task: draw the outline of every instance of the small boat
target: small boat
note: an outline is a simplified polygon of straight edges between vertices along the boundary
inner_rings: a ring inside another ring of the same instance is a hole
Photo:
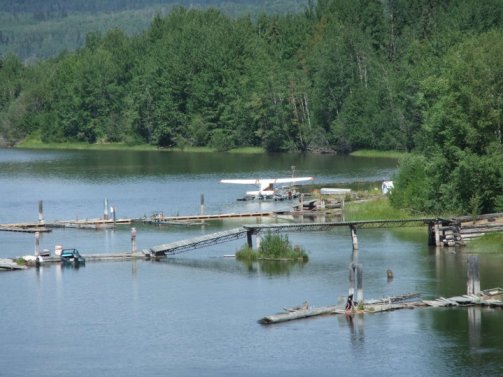
[[[61,256],[60,256],[62,264],[67,265],[72,265],[77,266],[86,264],[85,263],[85,257],[81,256],[78,250],[74,248],[70,249],[63,249],[61,252]]]

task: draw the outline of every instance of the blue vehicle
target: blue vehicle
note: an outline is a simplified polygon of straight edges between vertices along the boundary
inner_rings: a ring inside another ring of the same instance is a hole
[[[85,258],[81,256],[78,250],[73,248],[71,249],[63,249],[61,252],[61,260],[62,264],[68,265],[72,265],[77,266],[86,264],[85,263]]]

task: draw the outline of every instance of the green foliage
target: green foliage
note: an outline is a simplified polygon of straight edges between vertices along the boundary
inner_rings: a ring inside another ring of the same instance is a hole
[[[407,208],[413,211],[433,211],[432,205],[430,201],[429,190],[431,183],[429,182],[430,176],[427,170],[427,159],[421,155],[408,155],[400,160],[398,173],[394,178],[394,189],[390,192],[389,200],[393,207],[398,208]]]
[[[308,261],[308,256],[304,250],[299,246],[292,246],[287,235],[283,235],[273,234],[269,232],[262,239],[258,251],[255,251],[246,245],[236,253],[236,258],[239,260],[249,261],[262,260],[300,260],[306,262]]]
[[[492,31],[469,39],[453,47],[442,60],[446,68],[422,81],[419,96],[424,118],[424,124],[418,136],[419,146],[425,157],[414,157],[403,162],[395,183],[395,189],[391,196],[392,203],[397,206],[405,206],[420,211],[436,212],[449,211],[458,213],[475,215],[499,210],[503,191],[503,101],[499,89],[503,83],[503,69],[498,62],[503,60],[503,33],[499,31]]]
[[[33,1],[24,2],[0,15],[1,25],[10,25],[0,32],[0,47],[11,44],[14,20],[23,26],[30,16],[45,24],[51,33],[55,22],[76,26],[66,33],[70,39],[79,39],[79,49],[36,64],[24,65],[15,56],[2,54],[0,61],[0,142],[13,145],[32,135],[44,142],[144,144],[165,148],[209,147],[220,151],[257,146],[269,152],[298,151],[334,151],[346,154],[358,149],[416,152],[402,161],[390,202],[416,213],[461,212],[471,214],[494,211],[503,208],[503,96],[503,5],[500,0],[419,1],[331,0],[308,1],[303,14],[264,14],[233,18],[216,9],[156,8],[159,12],[150,13],[151,26],[143,33],[132,36],[130,27],[81,28],[74,12],[120,9],[118,3],[111,0],[104,3],[68,1],[58,12]],[[34,32],[27,46],[46,42],[45,34]],[[135,2],[139,8],[158,5],[156,0]],[[137,19],[130,13],[123,13],[133,29]],[[269,5],[272,9],[287,2],[279,1]],[[31,16],[21,12],[33,9]],[[257,1],[245,6],[260,6]]]

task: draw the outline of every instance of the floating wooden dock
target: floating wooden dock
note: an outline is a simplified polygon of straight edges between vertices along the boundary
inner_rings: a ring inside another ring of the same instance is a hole
[[[6,224],[0,225],[0,231],[17,232],[28,233],[32,233],[41,232],[39,233],[51,232],[52,230],[48,228],[43,225],[27,223],[23,223],[19,224]]]
[[[159,216],[155,216],[138,218],[104,219],[98,218],[94,219],[58,220],[42,224],[38,223],[28,223],[0,224],[0,231],[23,232],[27,233],[44,232],[50,232],[55,228],[97,229],[106,229],[113,228],[118,225],[130,225],[136,223],[142,223],[158,225],[198,225],[205,221],[246,218],[251,218],[270,217],[279,214],[283,214],[286,212],[248,212],[244,213],[234,213],[206,215]]]
[[[68,228],[91,229],[103,229],[112,228],[118,225],[129,225],[133,223],[133,219],[126,218],[122,219],[96,219],[74,220],[54,221],[54,222],[46,224],[47,227],[52,228]]]
[[[19,265],[10,259],[6,259],[0,258],[0,271],[3,270],[22,270],[27,268],[24,266]]]
[[[121,252],[123,253],[111,253],[89,254],[82,254],[86,261],[96,262],[101,261],[121,261],[139,259],[146,259],[145,255],[141,253]],[[43,257],[43,262],[48,264],[53,263],[57,263],[61,262],[61,258],[58,256]]]
[[[192,215],[170,216],[154,216],[147,218],[136,220],[151,224],[169,224],[187,222],[196,222],[212,220],[234,219],[256,217],[269,217],[273,216],[277,214],[277,212],[247,212],[245,213],[232,213],[224,214]]]
[[[376,300],[365,301],[361,308],[347,311],[339,306],[329,306],[314,308],[301,308],[293,310],[286,310],[282,312],[264,317],[258,320],[259,324],[267,325],[324,315],[346,314],[349,315],[355,314],[374,313],[386,311],[391,311],[403,309],[412,309],[420,307],[456,307],[479,306],[503,309],[503,289],[499,288],[491,288],[483,291],[479,294],[462,295],[449,298],[445,298],[441,297],[433,300],[420,300],[407,302],[405,301],[418,294],[410,294],[392,297]]]

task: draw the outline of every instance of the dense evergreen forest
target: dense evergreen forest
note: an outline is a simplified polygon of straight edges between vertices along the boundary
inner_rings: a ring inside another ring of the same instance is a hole
[[[222,151],[241,146],[262,146],[268,151],[309,151],[345,153],[364,148],[413,152],[402,163],[391,198],[393,204],[420,212],[485,213],[503,208],[503,0],[416,0],[320,0],[308,3],[302,13],[231,17],[218,10],[177,8],[165,16],[157,15],[144,33],[132,36],[119,29],[86,34],[83,48],[31,65],[24,65],[18,57],[9,54],[0,60],[0,133],[4,143],[12,145],[28,137],[54,142],[80,141],[92,143],[149,143],[160,147],[209,146]]]
[[[309,0],[152,0],[24,0],[20,1],[0,0],[0,56],[11,52],[25,62],[31,62],[56,56],[64,50],[72,51],[83,46],[87,33],[99,31],[104,32],[113,28],[119,28],[128,36],[137,34],[147,29],[155,15],[167,15],[174,7],[179,6],[201,9],[215,7],[230,16],[256,15],[260,13],[275,14],[283,14],[289,12],[301,12]]]

